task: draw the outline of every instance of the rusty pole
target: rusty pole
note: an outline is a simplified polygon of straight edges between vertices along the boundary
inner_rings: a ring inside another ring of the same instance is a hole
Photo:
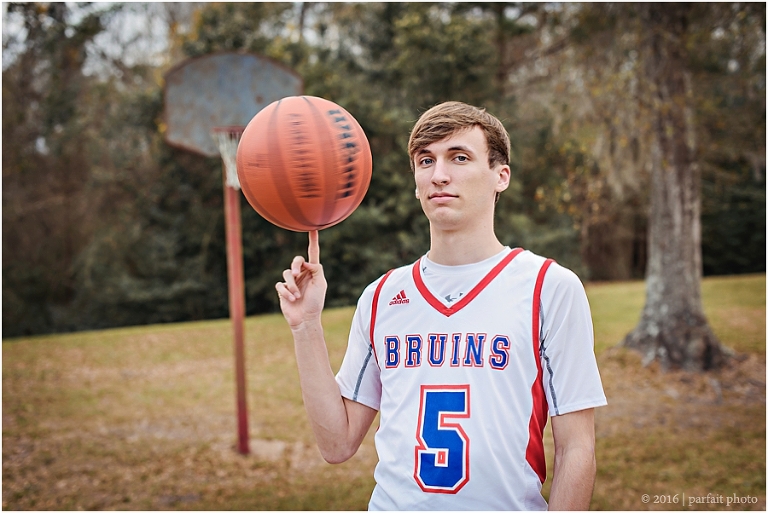
[[[239,191],[227,185],[225,172],[224,177],[224,194],[229,298],[230,317],[233,329],[235,364],[236,392],[238,436],[238,453],[243,454],[249,454],[248,426],[246,392],[244,342],[244,327],[245,305],[244,279],[241,228],[241,217]]]

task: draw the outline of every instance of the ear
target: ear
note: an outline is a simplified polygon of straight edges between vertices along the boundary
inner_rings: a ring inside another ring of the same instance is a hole
[[[497,192],[501,192],[505,190],[509,187],[511,176],[511,171],[509,165],[501,165],[497,167],[498,179],[495,190]]]
[[[420,197],[419,192],[417,187],[415,190],[415,195],[416,199],[420,199]]]

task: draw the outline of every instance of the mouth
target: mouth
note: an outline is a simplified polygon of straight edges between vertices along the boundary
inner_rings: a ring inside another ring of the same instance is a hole
[[[436,193],[431,194],[427,197],[430,199],[447,199],[459,197],[457,195],[443,192],[438,192]]]
[[[443,192],[439,192],[437,193],[433,193],[428,196],[430,204],[436,207],[445,206],[451,205],[458,196],[456,195]]]

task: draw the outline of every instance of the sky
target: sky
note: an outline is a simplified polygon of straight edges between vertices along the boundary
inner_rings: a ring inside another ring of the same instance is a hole
[[[92,74],[117,73],[116,69],[110,64],[110,60],[120,60],[129,66],[142,63],[159,65],[166,56],[168,45],[169,21],[172,15],[189,20],[194,4],[137,3],[126,3],[124,9],[106,19],[106,30],[97,35],[87,47],[88,56],[83,73]],[[2,67],[6,69],[24,48],[26,33],[21,16],[15,13],[8,13],[8,3],[4,2],[2,6],[2,38],[3,42]],[[76,24],[87,14],[94,11],[106,10],[116,4],[105,2],[97,2],[87,5],[71,2],[66,2],[71,10],[70,24]]]

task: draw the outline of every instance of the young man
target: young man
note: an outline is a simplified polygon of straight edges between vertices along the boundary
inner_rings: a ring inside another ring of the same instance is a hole
[[[319,257],[318,232],[310,232],[309,261],[298,255],[276,286],[283,313],[293,333],[303,399],[321,452],[328,463],[344,462],[356,452],[379,410],[381,417],[375,439],[379,460],[374,475],[376,482],[369,509],[424,510],[538,510],[548,508],[540,490],[546,475],[542,434],[549,413],[555,442],[554,472],[549,505],[553,509],[588,509],[596,475],[593,408],[606,403],[593,351],[593,334],[588,302],[581,282],[571,271],[525,250],[505,248],[494,235],[493,220],[496,199],[510,185],[509,138],[501,123],[483,110],[458,102],[447,102],[424,112],[412,131],[408,147],[419,201],[430,223],[430,251],[415,263],[389,272],[363,291],[352,323],[347,352],[337,376],[331,370],[320,319],[327,287]]]

